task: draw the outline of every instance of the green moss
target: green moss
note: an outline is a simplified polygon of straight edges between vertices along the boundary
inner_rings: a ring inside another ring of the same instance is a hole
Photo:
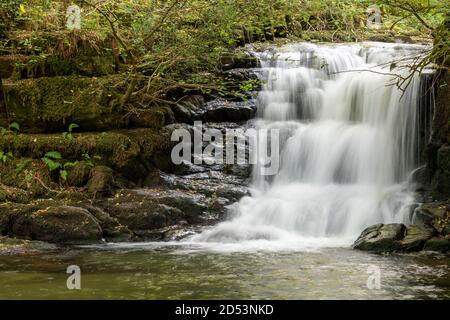
[[[113,112],[118,98],[117,94],[112,88],[120,79],[114,76],[103,78],[89,78],[76,76],[31,79],[16,81],[5,81],[4,88],[7,113],[11,121],[16,121],[26,126],[34,127],[57,126],[62,126],[69,121],[78,123],[82,123],[89,127],[89,122],[94,122],[104,116],[110,116]]]
[[[55,189],[57,185],[41,160],[23,159],[13,159],[4,164],[0,165],[0,184],[4,186],[0,190],[0,194],[3,194],[3,200],[21,203],[26,203],[35,198],[48,196],[52,194],[51,190]],[[16,172],[16,167],[24,160],[29,160],[28,165],[20,172]]]
[[[155,129],[147,129],[121,130],[101,133],[87,133],[73,134],[73,139],[67,139],[61,134],[5,134],[0,141],[0,150],[7,150],[12,152],[15,158],[28,157],[34,159],[41,159],[47,151],[57,151],[62,154],[63,158],[67,160],[82,160],[82,154],[87,153],[92,158],[99,155],[100,159],[95,161],[102,163],[115,168],[120,168],[126,165],[128,161],[134,158],[143,158],[150,157],[157,152],[168,152],[171,145],[169,135],[161,133]]]
[[[31,192],[17,188],[8,186],[1,184],[0,185],[0,203],[3,202],[8,202],[25,203],[29,201],[32,197],[32,196]]]
[[[126,82],[122,75],[115,75],[106,77],[92,78],[77,76],[71,76],[31,79],[16,81],[5,81],[4,88],[7,114],[10,120],[20,123],[23,131],[35,133],[67,130],[68,123],[76,123],[80,125],[79,130],[90,131],[108,130],[131,127],[150,128],[158,128],[174,122],[174,115],[169,107],[151,107],[133,112],[121,108],[119,102]]]

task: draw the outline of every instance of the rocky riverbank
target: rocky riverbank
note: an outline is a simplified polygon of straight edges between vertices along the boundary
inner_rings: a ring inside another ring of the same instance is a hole
[[[23,73],[17,70],[16,60],[3,58],[2,78],[9,78],[3,81],[2,126],[0,150],[4,156],[0,162],[0,253],[26,253],[46,247],[42,243],[71,244],[96,243],[106,241],[134,241],[178,239],[203,226],[212,224],[226,217],[226,208],[248,193],[247,189],[250,167],[243,165],[195,165],[185,162],[175,166],[169,157],[175,142],[171,141],[171,134],[176,129],[186,129],[193,139],[195,121],[203,121],[203,130],[214,128],[224,133],[228,129],[245,128],[257,112],[252,89],[258,89],[258,79],[253,71],[257,64],[256,58],[239,52],[234,56],[223,57],[222,65],[224,78],[233,80],[233,87],[252,82],[243,92],[226,98],[210,93],[185,94],[177,103],[159,106],[135,106],[135,112],[125,109],[117,109],[116,85],[123,81],[118,74],[108,74],[62,75],[58,72]]]

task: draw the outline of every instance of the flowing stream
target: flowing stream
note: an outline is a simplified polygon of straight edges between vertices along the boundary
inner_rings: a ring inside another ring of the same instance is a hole
[[[243,198],[234,208],[234,218],[190,239],[194,241],[229,243],[275,242],[289,246],[339,246],[351,244],[364,228],[376,223],[408,223],[415,200],[407,178],[420,161],[419,107],[424,88],[418,75],[413,75],[405,91],[397,82],[409,73],[404,66],[409,64],[412,57],[420,53],[423,47],[411,45],[365,43],[356,45],[339,45],[329,46],[309,44],[296,44],[259,53],[265,85],[258,98],[259,117],[255,128],[279,131],[278,145],[280,161],[279,171],[273,176],[262,175],[257,164],[254,171],[252,196]],[[266,145],[258,148],[260,160],[266,156]]]

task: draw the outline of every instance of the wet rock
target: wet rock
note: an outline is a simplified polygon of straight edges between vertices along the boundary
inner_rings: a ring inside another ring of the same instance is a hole
[[[176,104],[171,106],[176,120],[183,123],[192,124],[194,120],[199,119],[199,115],[205,106],[205,101],[203,96],[197,95],[188,96],[183,98]]]
[[[388,252],[396,250],[401,248],[401,244],[397,241],[403,239],[406,227],[402,224],[397,224],[380,224],[374,225],[365,229],[358,238],[353,245],[353,248],[361,250],[369,251],[382,252]]]
[[[450,145],[445,144],[438,150],[437,161],[437,162],[439,169],[443,171],[443,173],[450,173]]]
[[[207,206],[205,203],[205,198],[201,196],[187,192],[173,191],[162,191],[154,193],[150,190],[145,189],[137,190],[137,193],[146,197],[146,201],[153,202],[160,204],[159,212],[165,214],[170,224],[174,224],[181,220],[185,220],[191,224],[201,223],[203,221],[202,217],[207,210]]]
[[[164,215],[165,211],[161,206],[154,203],[147,203],[144,201],[140,202],[134,202],[118,203],[109,209],[110,214],[135,233],[142,230],[150,230],[162,228],[168,225],[167,217]]]
[[[257,75],[254,70],[248,69],[234,69],[224,72],[225,77],[231,78],[232,79],[236,81],[241,81],[257,80],[259,79]],[[252,89],[257,90],[257,87]]]
[[[56,245],[45,242],[39,241],[34,241],[12,238],[10,237],[0,236],[0,255],[10,255],[27,254],[31,254],[38,253],[44,251],[48,252],[48,250],[53,250],[57,248]]]
[[[379,252],[406,251],[419,251],[423,249],[425,245],[435,234],[435,230],[429,227],[425,227],[418,225],[412,225],[406,226],[402,224],[377,224],[365,229],[355,242],[353,248],[361,250]]]
[[[138,128],[161,128],[166,125],[169,125],[175,122],[174,112],[168,107],[149,107],[148,109],[140,110],[135,114],[131,115],[131,127]]]
[[[427,166],[423,166],[413,171],[410,178],[411,182],[413,182],[414,190],[417,192],[422,192],[428,189],[431,181],[431,173],[428,167]]]
[[[439,221],[446,221],[450,216],[450,205],[446,202],[434,202],[423,204],[415,209],[413,216],[413,223],[423,227],[428,228],[432,227],[441,232],[444,226],[439,226]]]
[[[430,239],[425,243],[424,250],[429,251],[433,251],[445,253],[450,252],[450,239],[447,237],[443,237],[441,238],[434,238]]]
[[[417,251],[421,250],[424,246],[425,242],[430,239],[433,235],[433,230],[428,228],[424,228],[416,225],[411,225],[406,228],[405,236],[400,242],[402,250],[411,251]]]
[[[97,204],[105,209],[111,217],[115,218],[123,225],[132,231],[136,235],[142,238],[147,233],[149,239],[154,239],[157,231],[153,231],[177,225],[185,225],[199,223],[203,221],[202,217],[207,208],[198,197],[178,191],[163,190],[157,189],[141,189],[143,190],[125,191],[119,194],[114,198],[102,203]]]
[[[109,240],[122,241],[126,241],[131,239],[132,234],[128,227],[120,223],[117,218],[112,217],[102,209],[94,206],[90,204],[84,204],[80,206],[89,211],[89,212],[98,222],[103,232],[103,237]]]
[[[68,168],[68,171],[67,182],[69,186],[78,187],[84,187],[87,183],[89,179],[91,170],[91,166],[89,165],[84,161],[79,161],[72,167]]]
[[[217,99],[212,101],[207,104],[205,113],[203,117],[204,121],[221,122],[235,122],[246,121],[251,119],[255,116],[256,112],[256,105],[254,100],[252,100],[241,102],[233,102],[223,99]]]
[[[30,192],[17,188],[4,185],[0,184],[0,202],[10,201],[12,202],[21,203],[25,203],[29,201],[32,197],[33,196]],[[0,177],[1,179],[1,175],[0,173]]]
[[[221,60],[221,65],[223,70],[227,70],[239,68],[254,68],[258,67],[259,63],[258,59],[254,56],[247,52],[240,52],[233,55],[227,55],[222,57]]]
[[[114,180],[113,170],[111,168],[104,166],[95,166],[91,172],[91,176],[87,185],[88,192],[95,195],[95,194],[99,193],[107,195],[112,193]]]
[[[77,207],[67,206],[57,206],[38,210],[30,214],[16,216],[13,220],[9,232],[10,235],[26,239],[60,243],[96,242],[102,239],[102,230],[96,219],[85,209]]]
[[[417,42],[415,40],[410,37],[412,36],[404,35],[396,35],[394,39],[396,43],[404,43],[413,44]]]

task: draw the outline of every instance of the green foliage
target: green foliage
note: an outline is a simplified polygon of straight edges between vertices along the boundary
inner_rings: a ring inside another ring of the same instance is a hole
[[[60,160],[62,160],[62,156],[59,152],[55,151],[50,151],[46,153],[42,159],[43,163],[47,166],[48,170],[51,172],[58,170],[59,176],[62,180],[66,181],[67,179],[68,174],[67,169],[76,165],[77,161],[72,162],[70,161],[66,161],[64,162]]]
[[[406,34],[413,32],[430,37],[432,26],[434,34],[439,34],[436,30],[450,10],[449,0],[304,0],[169,0],[165,1],[143,0],[108,1],[100,0],[77,0],[73,2],[82,8],[82,31],[68,32],[65,26],[65,11],[70,2],[42,0],[7,1],[0,6],[1,15],[10,17],[14,22],[8,25],[14,49],[34,54],[25,68],[35,68],[55,55],[67,59],[76,55],[80,46],[87,46],[96,51],[114,51],[115,61],[126,79],[114,87],[120,94],[120,107],[125,107],[130,100],[151,106],[181,98],[170,96],[174,92],[200,91],[207,94],[226,91],[227,86],[220,82],[221,58],[239,46],[250,42],[272,40],[281,37],[296,37],[304,40],[319,39],[324,41],[345,40],[360,40],[372,31],[366,28],[369,6],[376,4],[381,8],[383,27],[379,32]],[[440,52],[432,57],[446,60],[447,53]],[[69,129],[64,135],[71,140],[72,135]],[[448,37],[440,36],[441,42],[446,43]],[[33,30],[33,32],[20,32],[24,30]]]
[[[83,153],[82,156],[83,161],[85,162],[88,167],[93,168],[94,166],[94,161],[97,160],[101,160],[101,157],[96,155],[96,156],[91,157],[88,153]]]
[[[22,159],[17,165],[15,170],[15,174],[18,175],[22,173],[28,166],[32,161],[31,159]]]
[[[8,152],[2,151],[0,151],[0,162],[5,163],[10,159],[13,158],[13,154],[9,151]]]
[[[10,124],[8,128],[11,131],[16,131],[16,132],[20,131],[20,125],[16,122],[14,122]]]
[[[80,127],[75,123],[71,123],[68,128],[68,131],[67,132],[63,132],[63,137],[69,140],[73,140],[73,136],[72,133],[73,129]]]
[[[9,128],[0,127],[0,134],[3,135],[7,134],[12,132],[17,133],[20,131],[20,126],[17,122],[13,122],[7,127]]]

